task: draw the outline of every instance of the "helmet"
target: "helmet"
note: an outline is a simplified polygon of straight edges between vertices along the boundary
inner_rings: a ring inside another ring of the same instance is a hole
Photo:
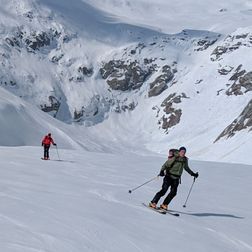
[[[186,152],[186,148],[183,146],[179,148],[179,152],[183,150]]]

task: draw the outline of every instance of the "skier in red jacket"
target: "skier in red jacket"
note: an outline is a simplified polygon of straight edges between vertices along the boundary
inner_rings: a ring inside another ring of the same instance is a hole
[[[42,141],[42,146],[44,146],[44,160],[48,160],[49,158],[49,149],[51,144],[55,145],[55,146],[57,145],[54,141],[51,136],[51,133],[47,133],[49,134],[45,136]]]

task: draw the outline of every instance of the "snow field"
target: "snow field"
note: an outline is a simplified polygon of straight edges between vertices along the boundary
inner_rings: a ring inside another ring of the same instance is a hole
[[[0,195],[1,199],[0,212],[0,247],[3,252],[25,252],[29,251],[52,252],[59,251],[63,252],[98,251],[154,251],[168,247],[174,251],[251,251],[252,247],[250,235],[252,230],[251,213],[251,199],[248,195],[252,188],[249,182],[252,167],[245,165],[190,161],[191,168],[195,171],[199,171],[200,175],[196,181],[186,208],[182,208],[193,179],[185,171],[179,190],[170,207],[181,213],[179,218],[168,215],[160,215],[142,206],[142,202],[149,202],[154,195],[161,187],[162,179],[156,180],[129,194],[128,190],[138,186],[156,175],[166,157],[128,154],[119,155],[59,149],[60,160],[59,162],[56,150],[51,148],[51,161],[41,160],[42,148],[36,147],[0,147]]]

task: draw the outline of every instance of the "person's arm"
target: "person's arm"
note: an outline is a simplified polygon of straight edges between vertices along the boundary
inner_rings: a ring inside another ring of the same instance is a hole
[[[43,138],[41,145],[44,146],[44,142],[45,138]]]
[[[192,176],[196,178],[198,177],[198,172],[195,173],[189,168],[188,163],[188,159],[186,158],[184,169]]]
[[[57,145],[52,138],[51,137],[51,142],[53,145]]]

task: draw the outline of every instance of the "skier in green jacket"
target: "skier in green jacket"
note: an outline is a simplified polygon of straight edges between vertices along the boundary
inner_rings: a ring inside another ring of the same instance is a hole
[[[169,187],[171,187],[170,191],[169,193],[160,206],[160,208],[167,210],[168,210],[168,205],[171,201],[176,195],[177,193],[177,189],[180,182],[180,178],[184,169],[192,176],[196,178],[200,175],[197,173],[199,172],[195,173],[189,168],[188,163],[188,159],[185,155],[186,151],[186,147],[180,147],[179,150],[175,151],[174,155],[171,155],[171,151],[169,151],[169,155],[168,159],[163,165],[160,171],[159,176],[164,176],[163,182],[162,189],[157,193],[149,204],[150,207],[155,208],[157,207],[157,204],[160,198],[165,195]]]

